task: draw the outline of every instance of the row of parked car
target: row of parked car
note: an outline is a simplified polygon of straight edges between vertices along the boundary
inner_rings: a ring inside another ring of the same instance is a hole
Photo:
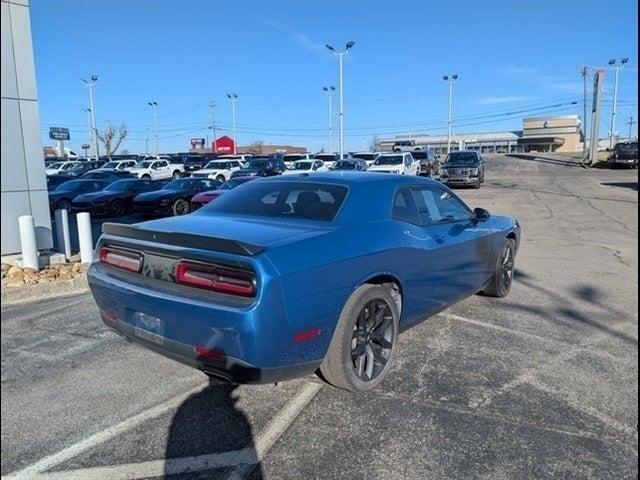
[[[178,163],[172,158],[155,157],[139,160],[126,158],[108,161],[99,165],[97,161],[81,161],[59,162],[73,165],[61,171],[61,165],[53,164],[48,169],[49,202],[51,210],[64,209],[75,213],[85,211],[102,216],[119,216],[131,213],[160,216],[186,214],[217,198],[225,192],[249,180],[277,175],[311,174],[316,172],[367,171],[409,175],[439,175],[441,181],[453,185],[472,185],[478,187],[484,180],[484,162],[477,152],[452,152],[441,166],[438,157],[427,150],[421,156],[408,152],[383,153],[379,152],[359,152],[346,154],[341,158],[336,154],[302,154],[262,156],[234,155],[223,156],[210,160],[200,168],[187,172],[183,163]]]

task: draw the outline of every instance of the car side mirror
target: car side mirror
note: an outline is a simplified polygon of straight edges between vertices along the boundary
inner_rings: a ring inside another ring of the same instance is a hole
[[[475,208],[473,211],[473,220],[476,221],[484,221],[489,219],[491,215],[489,211],[485,209],[481,208]]]

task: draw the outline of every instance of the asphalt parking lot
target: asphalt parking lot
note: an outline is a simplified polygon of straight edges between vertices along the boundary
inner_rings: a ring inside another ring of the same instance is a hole
[[[516,216],[523,226],[523,239],[517,261],[516,282],[506,299],[471,297],[403,334],[394,366],[387,379],[373,392],[356,395],[330,387],[312,376],[272,386],[209,386],[203,374],[126,343],[103,326],[89,294],[2,308],[2,477],[18,479],[195,478],[372,478],[377,479],[562,477],[567,478],[637,478],[638,364],[638,170],[586,170],[551,155],[528,159],[487,155],[487,182],[480,190],[462,189],[457,191],[470,205]]]

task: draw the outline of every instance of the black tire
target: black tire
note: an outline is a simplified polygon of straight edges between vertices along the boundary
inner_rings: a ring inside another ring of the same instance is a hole
[[[398,337],[398,323],[399,309],[389,289],[379,285],[366,284],[356,289],[344,306],[340,316],[331,342],[325,357],[320,367],[320,371],[325,380],[337,387],[354,392],[370,390],[378,385],[384,378],[395,356]]]
[[[504,242],[501,250],[496,262],[495,270],[492,278],[488,286],[484,289],[482,293],[488,296],[503,298],[509,293],[513,280],[515,269],[516,243],[514,239],[506,238]]]
[[[181,172],[179,170],[175,170],[172,174],[172,176],[171,178],[175,180],[176,179],[181,178]]]
[[[67,212],[71,212],[71,202],[68,198],[63,198],[58,201],[56,205],[56,209],[59,210],[67,210]]]
[[[226,179],[223,174],[222,176],[221,174],[216,177],[216,179],[217,181],[223,183],[227,180]]]
[[[143,175],[142,175],[141,179],[147,180],[151,180],[151,176],[149,174],[145,174]]]
[[[177,199],[172,206],[172,212],[173,216],[178,216],[185,215],[189,213],[189,202],[183,199]]]
[[[121,200],[116,200],[112,203],[111,208],[111,212],[112,216],[116,217],[123,216],[126,212],[126,207],[125,203]]]

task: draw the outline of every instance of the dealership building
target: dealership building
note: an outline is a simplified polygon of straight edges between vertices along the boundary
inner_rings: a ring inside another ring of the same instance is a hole
[[[41,138],[36,80],[28,0],[1,0],[1,7],[1,155],[1,245],[2,255],[18,253],[21,249],[18,226],[18,216],[30,215],[34,218],[37,248],[43,250],[53,246],[42,143]]]
[[[483,153],[545,152],[577,152],[582,150],[583,136],[581,126],[581,121],[578,115],[569,116],[523,118],[522,122],[523,130],[513,131],[470,133],[455,133],[451,135],[451,150],[474,150]],[[448,146],[448,135],[408,134],[380,140],[378,144],[381,151],[431,149],[440,154],[446,153]]]

